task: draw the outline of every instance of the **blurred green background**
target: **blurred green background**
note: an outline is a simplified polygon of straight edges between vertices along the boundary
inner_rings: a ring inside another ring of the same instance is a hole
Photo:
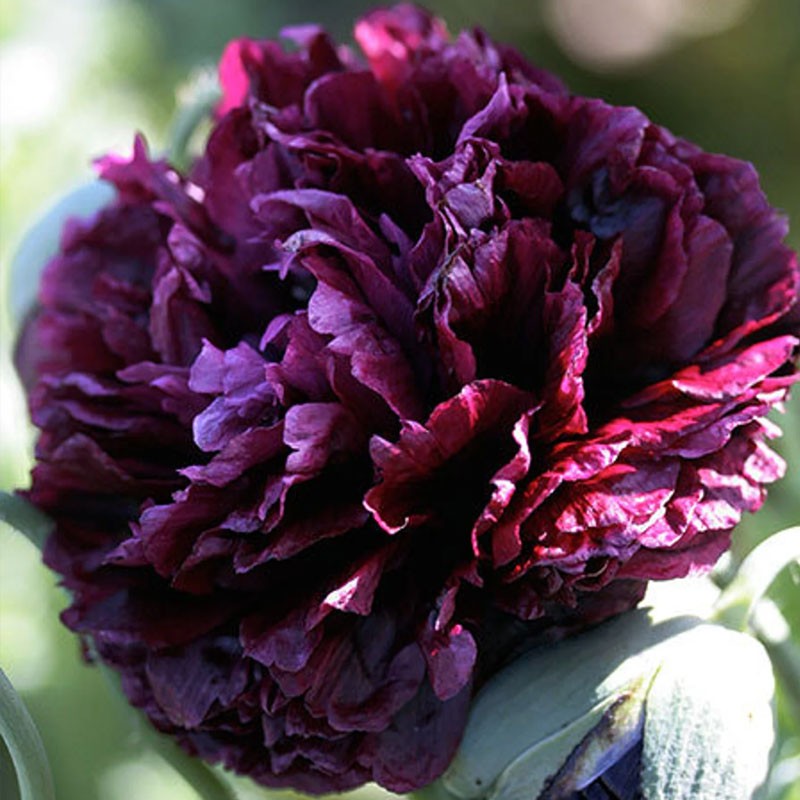
[[[0,490],[26,485],[32,435],[9,361],[14,326],[4,305],[8,262],[23,232],[54,199],[90,176],[90,160],[104,152],[129,148],[134,130],[144,132],[156,150],[165,142],[178,88],[196,66],[213,64],[228,39],[236,36],[273,37],[283,25],[312,21],[323,22],[339,39],[349,39],[352,19],[372,4],[366,2],[309,0],[55,0],[0,0],[0,340]],[[770,200],[795,222],[790,244],[800,246],[800,2],[796,0],[512,0],[491,6],[472,0],[438,0],[427,5],[448,20],[451,31],[478,24],[565,78],[574,91],[643,108],[654,120],[710,149],[755,162]],[[30,544],[0,524],[0,663],[26,701],[45,740],[60,800],[198,800],[195,792],[156,752],[146,749],[128,711],[98,671],[81,665],[77,643],[56,621],[65,600]],[[767,507],[738,530],[733,557],[738,560],[762,538],[800,520],[800,392],[781,422],[787,432],[779,446],[790,464],[787,478],[772,492]],[[800,799],[800,709],[779,696],[780,764],[772,779],[771,797]],[[791,623],[795,641],[800,641],[800,593],[797,576],[786,570],[770,593]]]

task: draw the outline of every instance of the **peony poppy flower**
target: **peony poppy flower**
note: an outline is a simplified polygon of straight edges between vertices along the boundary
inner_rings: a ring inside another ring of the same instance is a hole
[[[751,165],[707,153],[652,123],[639,111],[569,94],[559,81],[477,30],[451,38],[441,22],[411,5],[365,15],[354,29],[362,57],[311,26],[285,31],[294,47],[243,38],[228,45],[219,67],[223,93],[204,152],[184,175],[149,154],[139,138],[130,159],[101,159],[100,176],[116,188],[116,199],[89,220],[69,222],[18,344],[17,361],[39,436],[29,499],[57,522],[44,556],[72,594],[63,622],[85,639],[89,653],[118,672],[129,701],[190,752],[267,784],[317,792],[349,789],[371,779],[399,793],[428,784],[446,768],[460,740],[472,694],[524,640],[564,636],[635,606],[648,582],[707,571],[726,548],[743,511],[755,511],[784,467],[765,442],[777,432],[765,416],[784,400],[795,375],[800,319],[798,260],[782,243],[787,224],[767,203]]]

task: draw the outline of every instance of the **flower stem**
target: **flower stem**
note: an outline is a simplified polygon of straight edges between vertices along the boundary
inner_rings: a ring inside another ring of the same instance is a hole
[[[235,791],[206,764],[195,757],[190,756],[173,743],[167,740],[163,736],[153,733],[151,743],[158,754],[177,772],[190,784],[202,800],[238,800]],[[154,741],[157,736],[159,741]]]
[[[777,605],[765,597],[756,607],[750,621],[750,628],[768,652],[777,678],[794,717],[800,720],[800,647],[792,640],[789,626]]]
[[[215,74],[206,68],[198,71],[188,83],[179,89],[177,111],[171,127],[167,152],[170,162],[179,169],[186,169],[190,160],[189,149],[193,135],[203,121],[209,118],[214,107],[219,101],[221,94]]]
[[[756,608],[782,570],[794,562],[800,562],[800,526],[794,526],[773,534],[754,549],[742,562],[732,580],[722,592],[716,602],[712,620],[737,630],[746,631],[749,626]]]
[[[0,669],[0,746],[0,761],[10,758],[11,764],[0,764],[0,786],[3,796],[13,797],[17,796],[24,800],[54,800],[55,796],[52,777],[46,753],[37,729],[25,706],[3,671]]]

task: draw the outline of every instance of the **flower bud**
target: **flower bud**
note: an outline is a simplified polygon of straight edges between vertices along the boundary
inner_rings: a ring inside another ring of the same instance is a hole
[[[476,698],[459,752],[440,782],[441,788],[463,800],[532,800],[559,800],[582,790],[619,762],[634,746],[642,745],[639,792],[646,800],[703,798],[707,800],[747,800],[766,776],[774,737],[771,701],[774,687],[770,662],[761,645],[749,636],[679,616],[654,625],[645,612],[635,612],[554,647],[533,649],[496,676]]]
[[[647,695],[642,762],[642,789],[645,800],[668,798],[672,800],[748,800],[767,777],[770,753],[775,736],[772,704],[774,681],[770,661],[762,645],[750,636],[712,625],[704,625],[677,637],[672,643]]]
[[[621,698],[636,698],[657,668],[665,641],[698,623],[693,617],[676,617],[653,625],[647,611],[637,610],[562,643],[534,649],[522,656],[493,678],[476,697],[459,751],[441,780],[448,792],[464,800],[490,796],[504,799],[536,797],[544,788],[547,780]]]

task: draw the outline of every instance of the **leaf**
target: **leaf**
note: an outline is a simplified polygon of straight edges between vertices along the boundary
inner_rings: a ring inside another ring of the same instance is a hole
[[[29,539],[38,549],[42,549],[46,540],[54,528],[54,522],[45,514],[19,496],[0,491],[0,521],[5,522]]]
[[[642,679],[651,677],[661,660],[663,648],[670,638],[698,624],[699,620],[692,617],[677,617],[654,624],[647,610],[640,609],[623,615],[592,630],[562,642],[537,648],[520,657],[490,681],[475,699],[461,745],[452,763],[440,780],[447,792],[464,800],[491,797],[497,800],[521,797],[531,800],[541,792],[549,776],[556,772],[622,693],[628,691]]]
[[[769,658],[761,645],[750,636],[713,625],[704,625],[675,638],[647,696],[642,757],[642,789],[645,800],[748,800],[767,777],[771,750],[775,737],[772,704],[774,682]]]
[[[5,798],[18,797],[22,800],[54,800],[55,796],[51,772],[42,741],[30,716],[22,701],[3,671],[0,669],[0,736],[12,763],[1,769],[0,795]],[[0,751],[0,761],[5,757],[5,752]]]

